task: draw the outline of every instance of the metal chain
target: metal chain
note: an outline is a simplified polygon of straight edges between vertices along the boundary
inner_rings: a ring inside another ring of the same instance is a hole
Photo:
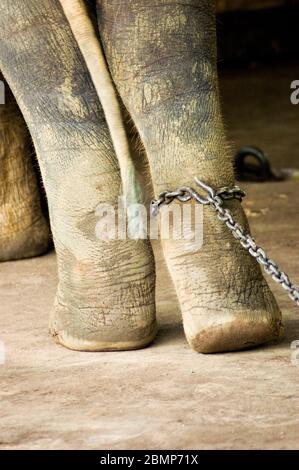
[[[279,269],[278,265],[271,259],[267,255],[263,249],[257,245],[251,235],[245,232],[244,228],[235,221],[229,209],[223,207],[225,200],[236,199],[241,202],[246,193],[237,186],[231,187],[225,187],[215,190],[213,188],[197,178],[195,178],[197,185],[206,192],[206,197],[201,196],[193,187],[182,187],[175,191],[165,191],[160,193],[157,200],[152,201],[152,211],[155,216],[160,207],[166,204],[170,204],[175,198],[182,202],[186,202],[192,199],[201,204],[210,206],[217,214],[218,219],[225,223],[233,235],[257,262],[262,265],[266,273],[270,275],[274,281],[281,285],[287,292],[290,298],[299,305],[299,287],[292,284],[287,274]]]

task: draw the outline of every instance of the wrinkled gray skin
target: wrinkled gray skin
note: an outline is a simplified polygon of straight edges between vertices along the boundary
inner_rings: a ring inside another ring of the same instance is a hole
[[[101,201],[116,205],[121,186],[118,165],[100,103],[79,50],[57,0],[0,0],[0,67],[16,98],[33,138],[48,199],[51,225],[58,261],[59,285],[49,327],[56,340],[70,348],[88,350],[125,349],[142,347],[153,339],[156,331],[155,314],[155,270],[150,242],[146,240],[100,241],[95,236],[95,209]],[[216,55],[214,2],[194,0],[175,2],[163,0],[97,0],[99,32],[109,68],[118,92],[138,131],[149,161],[151,175],[147,175],[147,183],[151,178],[156,193],[183,185],[193,185],[193,176],[197,175],[216,187],[234,183],[230,150],[225,139],[219,103],[216,69]],[[194,349],[201,352],[211,352],[242,349],[278,338],[282,331],[280,312],[259,268],[209,210],[204,209],[204,246],[198,252],[190,254],[188,242],[169,240],[163,242],[164,253],[180,302],[187,339]],[[240,223],[247,223],[239,202],[233,201],[228,204]]]
[[[5,85],[5,105],[0,105],[0,228],[0,260],[4,261],[33,256],[43,253],[47,249],[49,242],[49,227],[42,212],[36,174],[33,168],[32,149],[30,136],[21,113],[8,86],[0,71],[0,79]]]

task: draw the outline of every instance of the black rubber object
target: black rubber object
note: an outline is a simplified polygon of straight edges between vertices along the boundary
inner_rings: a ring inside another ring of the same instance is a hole
[[[256,147],[252,146],[244,146],[236,153],[235,158],[235,163],[236,177],[238,180],[249,181],[267,181],[275,179],[273,174],[271,168],[268,156],[260,149]],[[253,157],[257,160],[257,164],[250,164],[246,162],[246,158],[249,156]]]

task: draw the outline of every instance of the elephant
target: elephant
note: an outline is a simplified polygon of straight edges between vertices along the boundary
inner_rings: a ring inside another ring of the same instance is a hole
[[[0,83],[5,83],[5,103],[0,106],[0,133],[1,137],[0,146],[0,223],[1,227],[0,238],[0,261],[6,261],[26,257],[36,256],[46,251],[49,244],[49,227],[41,206],[37,176],[33,166],[32,151],[30,136],[22,115],[12,94],[0,71]]]
[[[125,182],[122,165],[96,81],[90,70],[98,58],[86,59],[84,52],[89,50],[88,36],[81,34],[81,48],[64,6],[79,2],[51,0],[2,0],[0,7],[0,70],[13,93],[1,109],[1,159],[4,163],[0,170],[1,193],[0,215],[1,219],[0,256],[1,261],[37,255],[47,250],[50,230],[41,210],[36,180],[28,160],[28,127],[36,153],[48,202],[50,224],[57,257],[58,287],[50,318],[50,331],[55,341],[70,349],[86,351],[128,350],[145,347],[154,340],[157,329],[155,306],[155,262],[150,238],[101,240],[95,236],[96,206],[108,203],[117,210],[119,195],[124,191],[137,197],[146,187],[156,195],[165,190],[194,185],[194,175],[216,188],[234,185],[234,172],[231,149],[225,134],[218,87],[214,1],[208,0],[80,0],[89,18],[73,15],[82,26],[87,19],[94,28],[94,39],[102,51],[125,127],[130,151],[134,156],[125,163],[128,178]],[[281,313],[259,267],[209,208],[203,207],[204,239],[202,249],[190,253],[188,240],[162,239],[163,252],[176,292],[182,315],[184,330],[189,345],[197,352],[208,353],[240,350],[279,339],[283,333]],[[236,220],[249,231],[248,223],[239,200],[226,201]],[[19,217],[26,226],[26,231],[14,221]],[[137,176],[143,174],[144,182],[139,184]]]

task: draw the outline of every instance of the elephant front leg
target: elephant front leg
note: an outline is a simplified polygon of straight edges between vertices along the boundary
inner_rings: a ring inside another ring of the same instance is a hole
[[[59,281],[56,299],[50,324],[52,334],[58,342],[72,349],[85,350],[99,350],[130,349],[145,346],[154,338],[156,329],[154,296],[155,278],[153,258],[150,243],[146,240],[105,239],[104,232],[97,231],[100,211],[106,207],[113,212],[116,207],[121,188],[118,165],[101,107],[80,53],[58,1],[48,0],[15,1],[12,9],[10,0],[2,0],[0,8],[0,61],[4,73],[18,101],[32,135],[37,152],[48,200],[51,226],[57,255]]]
[[[231,152],[225,138],[219,103],[216,63],[216,52],[214,2],[197,0],[175,2],[160,0],[134,0],[122,3],[117,0],[98,0],[99,27],[110,69],[120,94],[136,125],[145,146],[150,163],[156,194],[164,190],[174,190],[181,186],[194,186],[194,175],[216,188],[234,184],[234,179]],[[188,341],[195,350],[203,352],[213,352],[242,349],[278,338],[282,331],[281,314],[256,262],[242,249],[223,223],[219,221],[209,208],[204,208],[204,241],[201,249],[192,252],[189,241],[164,240],[163,244],[165,256],[175,285],[183,316],[185,330]],[[240,224],[247,227],[247,221],[239,203],[235,201],[227,203]]]
[[[29,133],[21,113],[7,84],[0,72],[0,82],[3,92],[0,108],[0,261],[5,261],[31,257],[46,252],[49,244],[50,236],[49,225],[41,210],[40,198],[36,175],[34,171],[31,152],[32,147]]]

